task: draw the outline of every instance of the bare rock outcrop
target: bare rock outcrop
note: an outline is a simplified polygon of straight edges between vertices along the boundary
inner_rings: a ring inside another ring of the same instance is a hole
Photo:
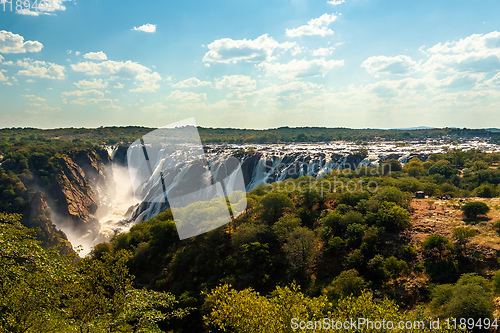
[[[31,200],[30,207],[26,224],[27,227],[34,228],[37,235],[37,239],[41,240],[42,245],[46,247],[59,246],[60,252],[65,254],[71,251],[72,247],[63,231],[59,230],[50,218],[51,214],[51,210],[48,204],[48,196],[43,192],[37,191]]]

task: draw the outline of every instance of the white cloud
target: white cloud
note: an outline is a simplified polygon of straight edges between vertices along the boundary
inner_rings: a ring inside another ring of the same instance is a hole
[[[280,85],[275,85],[256,91],[256,95],[268,95],[281,96],[281,97],[290,95],[295,93],[308,94],[313,94],[325,91],[324,90],[324,86],[315,84],[310,82],[304,82],[296,81]]]
[[[319,85],[309,82],[294,81],[279,85],[273,85],[257,90],[243,93],[239,91],[236,92],[233,97],[244,98],[253,98],[255,103],[260,103],[266,105],[272,105],[277,106],[283,101],[290,101],[302,99],[304,95],[320,94],[325,92],[323,85]]]
[[[337,19],[337,15],[333,14],[326,14],[326,13],[321,16],[312,20],[308,21],[307,25],[304,25],[297,28],[291,29],[286,29],[286,35],[290,37],[312,36],[315,35],[321,36],[323,37],[329,35],[333,35],[335,32],[328,28],[329,25]]]
[[[115,105],[116,99],[104,98],[104,93],[100,91],[92,89],[93,90],[78,90],[61,93],[62,99],[64,104],[83,105],[87,105],[94,104],[99,105],[101,110],[122,110],[122,107]]]
[[[141,82],[137,88],[131,90],[131,92],[153,92],[157,90],[160,86],[157,82],[161,80],[161,77],[157,72],[149,73],[144,72],[139,74],[136,78],[137,80]]]
[[[330,0],[332,1],[327,1],[328,5],[329,4],[337,6],[335,5],[339,5],[346,2],[345,1],[345,0]]]
[[[107,57],[105,53],[101,51],[97,52],[90,52],[84,55],[84,57],[85,59],[101,61],[107,60]]]
[[[65,78],[65,67],[63,66],[48,62],[42,61],[36,61],[29,58],[26,58],[21,61],[20,59],[15,63],[10,64],[12,65],[16,65],[25,69],[18,71],[17,75],[29,76],[50,79],[57,79],[61,80]]]
[[[73,0],[51,0],[46,2],[42,1],[39,1],[36,3],[34,1],[30,1],[31,8],[24,8],[25,4],[23,1],[21,10],[16,10],[17,14],[33,16],[46,15],[54,15],[55,11],[63,11],[67,8],[63,5],[63,1],[64,2]],[[34,4],[39,4],[37,8],[33,8]],[[0,4],[4,2],[4,0],[0,0]],[[15,3],[15,1],[12,2]]]
[[[118,82],[113,88],[118,89],[122,89],[124,88],[124,84]]]
[[[327,48],[319,48],[315,50],[312,51],[312,55],[314,56],[323,57],[327,57],[333,54],[335,50],[335,47],[329,47]]]
[[[156,112],[163,111],[168,109],[168,107],[164,105],[160,102],[156,102],[158,103],[153,103],[152,105],[141,107],[140,110],[144,112]]]
[[[200,101],[206,100],[206,95],[207,94],[203,93],[185,92],[185,91],[176,90],[176,91],[171,92],[167,99],[182,103],[193,103],[202,102]]]
[[[63,110],[59,107],[53,107],[46,105],[42,105],[42,110],[45,111],[61,111]]]
[[[104,82],[103,79],[94,79],[90,81],[84,79],[74,83],[79,89],[103,89],[108,87],[108,82]]]
[[[228,38],[219,39],[214,41],[208,45],[209,51],[204,55],[203,60],[205,62],[228,63],[235,63],[239,61],[254,62],[260,62],[270,60],[272,59],[273,52],[277,49],[288,50],[296,46],[296,43],[287,42],[279,43],[271,37],[266,34],[264,34],[254,40],[245,39],[241,40],[235,40]]]
[[[40,12],[35,10],[31,10],[26,8],[22,8],[24,9],[16,10],[16,12],[17,14],[31,16],[38,16],[45,12]]]
[[[93,89],[91,90],[77,90],[69,92],[64,92],[63,91],[62,96],[74,96],[76,97],[89,96],[91,95],[99,97],[104,97],[104,93],[100,91]]]
[[[9,32],[1,29],[0,34],[0,53],[18,53],[35,52],[39,52],[43,47],[42,43],[35,41],[24,41],[24,37],[20,35]]]
[[[132,89],[133,92],[152,92],[158,89],[159,87],[158,81],[160,81],[161,77],[157,72],[153,72],[148,68],[135,62],[129,61],[124,62],[107,60],[99,63],[87,61],[72,65],[71,66],[74,71],[86,73],[88,75],[100,75],[108,77],[111,79],[135,80],[139,85],[136,89]]]
[[[498,73],[490,79],[484,82],[485,85],[490,86],[500,86],[500,72]]]
[[[255,80],[248,76],[240,75],[232,75],[230,76],[224,76],[216,80],[215,87],[219,89],[226,87],[230,89],[244,91],[255,90],[257,84]]]
[[[427,71],[452,72],[450,73],[463,72],[475,73],[484,72],[498,72],[500,69],[500,32],[496,31],[486,34],[474,34],[458,41],[439,43],[426,50],[426,54],[430,56],[423,69]]]
[[[418,66],[417,62],[413,61],[410,56],[401,55],[392,57],[382,56],[377,56],[371,57],[364,61],[361,66],[365,69],[368,73],[378,75],[382,74],[399,75],[407,75],[412,73],[416,71]]]
[[[25,95],[23,96],[33,102],[37,102],[46,101],[46,99],[39,97],[35,95]]]
[[[172,85],[172,87],[177,88],[188,88],[197,87],[208,86],[212,86],[212,83],[208,81],[202,81],[195,77],[193,77],[188,79],[184,80]]]
[[[140,31],[150,33],[155,33],[156,31],[157,25],[147,23],[149,24],[145,24],[139,27],[135,27],[135,25],[132,30],[136,31]]]
[[[11,83],[6,81],[8,81],[8,77],[4,76],[3,72],[4,73],[8,71],[1,69],[0,70],[0,80],[2,83],[3,81],[5,85],[6,84]],[[4,58],[0,58],[0,63],[1,61]]]
[[[268,63],[268,62],[260,64],[259,67],[265,69],[268,75],[276,75],[283,79],[287,80],[297,78],[305,78],[310,77],[325,76],[329,71],[335,67],[340,67],[344,65],[344,60],[328,60],[322,59],[304,60],[305,59],[300,60],[294,59],[288,63],[281,64],[279,63]]]
[[[31,114],[37,114],[41,111],[55,112],[59,112],[63,110],[59,107],[52,107],[48,105],[39,103],[27,103],[33,108],[29,109],[26,109],[25,112]]]

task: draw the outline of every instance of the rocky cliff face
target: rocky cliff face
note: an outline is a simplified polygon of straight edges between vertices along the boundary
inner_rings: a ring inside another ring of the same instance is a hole
[[[109,155],[107,151],[103,149],[99,149],[97,150],[83,151],[76,153],[72,159],[82,170],[86,178],[92,185],[96,186],[100,184],[104,181],[106,177],[105,172],[111,161]]]
[[[62,157],[57,159],[60,169],[60,173],[57,177],[51,189],[52,198],[55,203],[55,211],[58,220],[57,223],[64,227],[71,227],[80,232],[84,233],[90,231],[98,230],[98,221],[94,216],[98,206],[98,200],[93,190],[90,185],[90,182],[80,166],[68,157]]]
[[[28,208],[28,217],[26,223],[28,227],[38,228],[39,238],[46,247],[61,243],[66,252],[70,247],[67,235],[61,229],[77,238],[84,236],[95,238],[99,234],[100,224],[95,215],[99,205],[100,199],[95,190],[100,186],[105,186],[106,180],[106,170],[110,163],[107,151],[103,149],[94,149],[80,152],[55,158],[53,162],[57,167],[57,172],[51,176],[51,181],[49,185],[38,179],[34,170],[33,184],[26,184],[40,189],[33,196]]]
[[[29,206],[29,212],[27,217],[26,226],[34,229],[37,234],[37,239],[41,241],[43,246],[50,247],[58,245],[60,248],[61,253],[68,253],[71,251],[72,247],[67,238],[66,234],[57,228],[50,219],[51,215],[51,210],[48,204],[48,196],[43,192],[37,191],[34,195]]]

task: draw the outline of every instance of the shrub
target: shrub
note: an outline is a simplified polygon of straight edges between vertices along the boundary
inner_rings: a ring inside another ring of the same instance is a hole
[[[432,295],[431,307],[440,317],[469,318],[477,319],[484,318],[491,318],[493,314],[493,310],[492,295],[490,290],[488,281],[484,278],[472,273],[462,275],[455,285],[443,285],[436,287]]]
[[[381,226],[387,229],[388,231],[397,232],[401,231],[409,227],[410,223],[410,215],[407,210],[391,202],[387,202],[382,205],[377,214],[377,223]]]
[[[402,165],[398,160],[394,159],[388,159],[381,164],[382,170],[382,172],[384,175],[389,174],[392,172],[402,171]]]
[[[453,231],[452,236],[458,243],[459,244],[463,246],[464,253],[466,250],[466,244],[468,243],[469,239],[473,237],[477,234],[476,230],[469,227],[458,227],[460,228],[455,228]]]
[[[375,198],[381,202],[387,201],[392,202],[404,208],[408,208],[411,201],[411,194],[403,192],[399,189],[395,187],[389,186],[383,188],[379,190],[375,196]]]
[[[357,249],[352,251],[346,256],[345,263],[346,268],[353,268],[359,271],[362,271],[364,267],[365,262],[365,258],[360,249]]]
[[[473,220],[477,219],[478,215],[483,215],[489,212],[491,210],[490,209],[485,203],[481,202],[470,202],[464,205],[463,205],[461,209],[463,210],[466,217]]]
[[[498,271],[497,271],[493,277],[493,284],[494,290],[496,293],[500,293],[500,270]]]
[[[446,251],[453,251],[453,246],[449,240],[443,236],[434,234],[430,236],[423,242],[422,246],[427,252],[430,257],[435,257],[437,253],[440,260],[446,256]]]
[[[407,260],[411,261],[417,258],[418,254],[418,252],[416,248],[410,244],[408,244],[403,247],[403,255]]]
[[[294,208],[293,202],[286,194],[280,193],[269,193],[263,197],[261,202],[262,210],[260,215],[263,220],[269,224],[273,224],[286,212]]]
[[[450,178],[454,173],[454,171],[451,167],[449,162],[445,160],[441,160],[435,164],[431,167],[429,169],[429,174],[431,175],[438,174],[442,175],[446,178]]]
[[[490,185],[486,184],[480,186],[475,189],[474,188],[473,194],[476,196],[484,198],[492,198],[498,195],[497,189]]]
[[[298,218],[292,215],[287,215],[289,216],[284,216],[279,219],[272,227],[272,229],[274,233],[281,242],[283,242],[287,239],[289,234],[296,228],[301,226],[301,220]]]
[[[330,298],[341,298],[349,296],[359,296],[366,287],[367,285],[364,279],[360,277],[358,271],[354,269],[343,271],[332,281],[330,285],[325,288],[325,291]]]
[[[366,229],[366,226],[361,224],[355,223],[348,225],[347,230],[345,234],[345,239],[346,239],[349,246],[353,248],[359,247],[359,245],[360,245]]]
[[[496,221],[493,225],[493,227],[497,232],[499,235],[500,233],[500,220]]]

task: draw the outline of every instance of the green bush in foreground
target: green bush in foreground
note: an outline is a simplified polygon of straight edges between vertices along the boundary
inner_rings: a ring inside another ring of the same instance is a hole
[[[336,306],[329,302],[325,296],[313,298],[304,296],[295,285],[288,287],[279,287],[267,297],[262,295],[250,288],[239,291],[234,290],[228,285],[223,285],[214,289],[207,295],[204,306],[206,314],[203,319],[208,327],[225,332],[264,332],[281,333],[290,332],[299,325],[300,321],[309,322],[312,328],[306,331],[311,332],[324,332],[326,326],[324,318],[328,318],[327,323],[331,323],[336,321],[349,322],[353,319],[356,323],[359,317],[372,321],[391,321],[396,326],[390,330],[377,329],[366,326],[358,330],[348,329],[334,330],[341,332],[361,331],[366,332],[451,332],[460,330],[449,330],[444,322],[440,321],[441,327],[432,329],[428,328],[429,318],[421,315],[400,310],[398,306],[393,301],[386,299],[379,301],[375,300],[370,292],[364,292],[359,296],[348,296],[339,300]],[[397,325],[401,322],[411,322],[413,329],[398,329]]]
[[[436,287],[432,295],[431,307],[438,316],[445,318],[469,318],[478,319],[491,318],[493,315],[493,310],[492,295],[488,280],[473,273],[462,275],[455,285],[444,284]]]
[[[86,258],[79,260],[75,255],[63,256],[55,249],[43,249],[34,238],[33,232],[20,224],[20,215],[0,214],[0,332],[133,332],[141,331],[159,332],[158,322],[175,317],[183,317],[188,311],[173,309],[177,302],[172,294],[140,290],[132,287],[133,276],[129,273],[126,263],[130,255],[127,251],[107,252],[103,253],[99,261]]]

